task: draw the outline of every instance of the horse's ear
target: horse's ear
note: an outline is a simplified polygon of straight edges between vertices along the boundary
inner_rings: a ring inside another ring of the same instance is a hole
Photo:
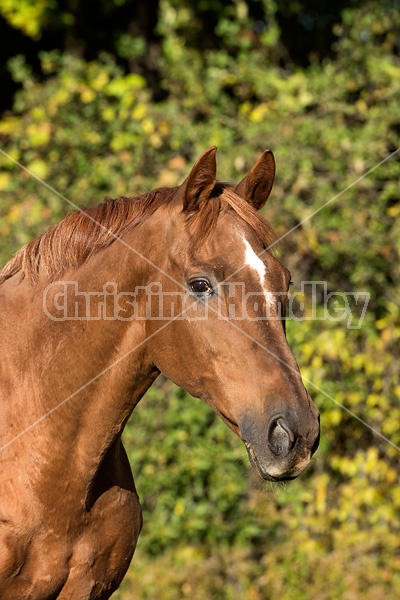
[[[216,181],[216,156],[217,146],[212,146],[205,151],[198,159],[194,165],[188,177],[182,185],[183,191],[183,206],[184,210],[189,212],[198,210],[201,203],[210,193],[215,185]]]
[[[247,176],[246,175],[236,187],[237,193],[242,196],[257,210],[263,207],[267,201],[273,185],[275,173],[275,162],[273,154],[270,150],[265,150],[260,158],[255,164]]]

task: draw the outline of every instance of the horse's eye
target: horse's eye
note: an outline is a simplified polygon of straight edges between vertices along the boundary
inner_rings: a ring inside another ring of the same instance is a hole
[[[212,287],[210,283],[205,279],[195,279],[197,280],[192,280],[189,284],[191,289],[193,293],[201,295],[211,294],[212,292]]]

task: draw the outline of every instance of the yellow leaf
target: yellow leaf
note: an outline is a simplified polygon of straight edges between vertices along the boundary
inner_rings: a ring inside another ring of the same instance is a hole
[[[7,173],[3,172],[5,173],[0,173],[0,190],[4,190],[7,189],[8,185],[11,180],[11,175],[8,173]]]
[[[249,119],[254,122],[260,122],[262,121],[269,110],[269,106],[265,103],[261,103],[261,104],[254,108],[251,112],[249,116]]]
[[[31,171],[41,179],[45,179],[47,175],[48,171],[48,169],[47,165],[44,161],[40,160],[35,160],[28,164],[28,169]]]
[[[142,130],[145,132],[143,133],[149,134],[153,133],[154,129],[154,124],[151,119],[147,118],[143,120],[142,125]]]
[[[388,208],[386,212],[387,212],[387,215],[391,217],[397,217],[400,213],[400,203],[398,203]]]

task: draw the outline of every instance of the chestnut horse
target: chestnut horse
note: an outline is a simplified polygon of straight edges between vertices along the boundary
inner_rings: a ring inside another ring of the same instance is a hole
[[[286,341],[283,319],[278,316],[278,306],[284,307],[290,275],[267,248],[275,240],[273,231],[257,211],[267,202],[276,169],[272,153],[267,150],[236,188],[216,181],[216,147],[211,147],[198,159],[184,183],[180,187],[158,189],[137,197],[109,199],[97,207],[75,211],[19,251],[0,273],[1,331],[0,374],[0,596],[1,600],[106,599],[118,587],[131,561],[142,523],[141,510],[127,456],[121,442],[122,431],[135,406],[161,372],[192,395],[204,399],[245,444],[253,467],[266,480],[279,481],[293,478],[306,468],[319,440],[319,415],[302,383],[298,367]],[[125,303],[117,317],[107,314],[108,305],[99,293],[108,284],[124,294],[133,294],[139,308],[132,318],[133,302]],[[145,291],[151,283],[163,292],[167,307],[161,315],[159,299],[148,304]],[[258,301],[249,304],[243,314],[244,296],[236,293],[234,284],[257,295]],[[82,298],[91,297],[89,312],[82,315]],[[267,306],[271,318],[257,318]]]

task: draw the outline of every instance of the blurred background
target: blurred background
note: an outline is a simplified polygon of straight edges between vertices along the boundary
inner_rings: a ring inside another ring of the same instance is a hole
[[[144,511],[144,526],[133,563],[115,599],[320,600],[388,600],[400,598],[400,506],[399,451],[325,395],[323,391],[400,447],[399,278],[400,201],[399,194],[400,153],[361,177],[400,146],[400,1],[254,0],[151,0],[130,2],[126,0],[0,0],[1,70],[0,148],[79,206],[98,203],[106,196],[127,195],[182,182],[197,156],[212,143],[218,146],[219,179],[237,183],[267,147],[275,152],[278,176],[264,215],[281,236],[360,177],[360,181],[284,239],[280,247],[281,261],[291,269],[295,291],[303,281],[326,281],[328,291],[370,292],[370,301],[361,329],[349,329],[346,321],[288,321],[287,335],[314,401],[321,414],[322,435],[320,449],[307,472],[287,485],[263,484],[251,470],[244,447],[207,406],[161,378],[140,403],[128,425],[124,437]],[[64,216],[72,207],[4,156],[0,155],[0,266],[4,265],[15,250]]]

